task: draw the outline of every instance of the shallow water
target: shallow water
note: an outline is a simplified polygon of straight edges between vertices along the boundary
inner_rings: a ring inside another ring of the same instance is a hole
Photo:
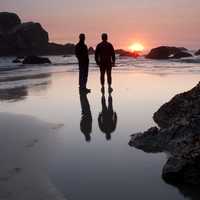
[[[116,128],[111,135],[111,140],[106,140],[106,134],[102,132],[99,126],[98,121],[99,114],[102,110],[102,96],[100,90],[98,69],[92,67],[90,73],[88,86],[92,89],[92,93],[82,99],[83,104],[88,101],[91,112],[92,120],[87,118],[82,124],[87,134],[83,134],[80,127],[82,115],[80,96],[78,91],[77,82],[78,72],[74,65],[63,65],[40,67],[42,66],[28,67],[12,71],[1,73],[0,78],[0,112],[23,114],[35,117],[43,121],[59,124],[65,125],[56,131],[54,139],[47,142],[48,153],[46,153],[48,174],[50,179],[60,192],[68,199],[80,200],[85,199],[89,200],[132,199],[162,199],[166,200],[199,199],[200,194],[196,188],[180,187],[179,188],[166,184],[161,177],[162,168],[166,160],[166,154],[147,154],[128,146],[128,142],[131,134],[145,130],[154,124],[152,117],[153,113],[164,103],[169,100],[176,94],[190,89],[198,83],[200,76],[199,72],[192,71],[192,74],[187,70],[196,70],[197,66],[189,66],[186,71],[183,66],[182,71],[176,62],[176,68],[165,68],[157,70],[151,67],[147,70],[147,66],[138,68],[124,59],[121,63],[130,63],[114,69],[113,76],[113,85],[114,91],[112,95],[113,109],[117,115],[117,121]],[[86,141],[87,137],[91,137],[91,142]],[[92,124],[92,132],[88,131]],[[106,93],[106,103],[108,100],[108,96]],[[86,106],[87,114],[88,114],[87,104]]]

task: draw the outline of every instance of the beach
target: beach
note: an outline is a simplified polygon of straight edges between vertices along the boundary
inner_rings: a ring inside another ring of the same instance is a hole
[[[82,110],[78,85],[78,66],[75,56],[64,57],[58,56],[50,58],[53,64],[45,65],[30,65],[12,64],[12,58],[0,58],[0,101],[1,149],[0,158],[3,163],[0,167],[0,199],[17,200],[30,199],[73,199],[77,200],[84,199],[106,200],[113,199],[170,199],[174,200],[193,199],[199,199],[200,193],[194,188],[184,187],[178,188],[164,182],[161,177],[162,167],[168,155],[164,153],[156,154],[148,154],[130,147],[128,143],[131,135],[145,130],[155,125],[152,118],[154,112],[164,103],[168,101],[176,94],[189,90],[199,82],[200,75],[199,64],[200,60],[198,56],[192,59],[153,61],[142,58],[137,59],[129,58],[118,58],[116,66],[113,70],[113,90],[112,96],[113,110],[117,115],[116,129],[111,133],[111,139],[107,140],[106,136],[99,127],[98,120],[99,113],[102,112],[102,97],[99,79],[99,70],[95,63],[92,55],[91,61],[88,86],[93,91],[85,97],[90,106],[92,130],[89,134],[91,139],[86,142],[86,136],[81,129]],[[105,98],[108,105],[107,90]]]

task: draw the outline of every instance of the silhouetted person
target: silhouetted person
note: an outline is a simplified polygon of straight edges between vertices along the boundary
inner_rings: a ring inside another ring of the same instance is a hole
[[[80,92],[80,100],[82,112],[82,115],[80,123],[80,129],[83,134],[84,134],[85,138],[86,141],[89,142],[91,141],[92,124],[92,116],[90,108],[89,102],[87,98],[87,93],[83,92]]]
[[[108,106],[107,108],[106,101],[104,94],[102,96],[102,111],[99,115],[98,120],[99,127],[102,132],[105,133],[106,138],[107,140],[111,140],[111,133],[115,131],[117,124],[117,116],[116,112],[113,111],[113,107],[112,98],[111,94],[109,94],[108,101]]]
[[[79,89],[86,92],[87,93],[89,93],[91,91],[86,87],[87,83],[88,76],[89,62],[88,48],[87,45],[85,43],[85,34],[81,33],[79,36],[79,42],[76,46],[75,49],[75,53],[79,63]]]
[[[99,64],[101,74],[100,81],[101,79],[102,91],[103,93],[104,91],[105,77],[105,72],[107,75],[108,88],[109,92],[112,92],[113,90],[111,86],[112,84],[112,74],[111,76],[112,70],[112,66],[116,65],[115,64],[115,52],[112,44],[107,41],[108,39],[108,37],[106,33],[103,33],[102,36],[102,41],[101,43],[97,45],[95,53],[95,59],[98,66]]]

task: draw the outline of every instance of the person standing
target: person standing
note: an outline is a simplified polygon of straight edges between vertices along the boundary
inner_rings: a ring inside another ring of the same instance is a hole
[[[97,45],[95,53],[95,59],[98,66],[99,64],[100,70],[100,74],[101,72],[100,79],[102,87],[102,89],[103,94],[105,90],[104,86],[105,82],[105,73],[107,74],[108,90],[110,94],[113,90],[111,86],[112,84],[112,68],[115,64],[116,57],[115,56],[115,52],[112,44],[108,42],[108,35],[105,33],[103,33],[102,36],[102,41],[101,43]]]
[[[79,36],[79,42],[76,44],[75,49],[75,54],[78,60],[79,64],[79,88],[81,92],[89,93],[92,91],[86,87],[87,85],[88,75],[89,65],[89,61],[88,48],[86,44],[85,43],[85,34],[81,33]]]

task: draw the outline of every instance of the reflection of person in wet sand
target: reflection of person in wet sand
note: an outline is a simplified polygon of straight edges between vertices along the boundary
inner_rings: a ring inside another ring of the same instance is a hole
[[[109,94],[108,101],[108,106],[107,108],[105,96],[103,92],[102,99],[102,111],[99,115],[98,120],[99,127],[102,132],[105,133],[106,137],[107,140],[111,140],[111,132],[112,134],[115,130],[117,125],[117,116],[116,112],[113,111],[113,107],[112,98],[111,94]]]
[[[80,123],[80,129],[83,134],[84,134],[86,142],[90,142],[91,138],[92,126],[92,116],[89,103],[87,96],[87,93],[85,92],[80,92],[80,104],[81,102],[82,115]]]

